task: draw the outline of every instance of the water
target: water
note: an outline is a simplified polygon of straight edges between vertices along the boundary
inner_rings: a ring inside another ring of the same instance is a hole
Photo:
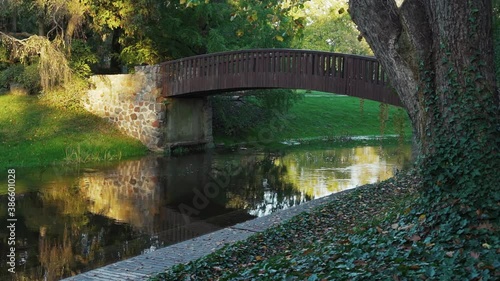
[[[17,169],[17,198],[16,251],[17,255],[16,278],[32,280],[57,280],[64,276],[69,276],[204,234],[250,219],[261,216],[339,191],[389,178],[410,159],[410,146],[400,147],[382,147],[367,146],[330,149],[295,147],[288,151],[271,153],[242,150],[231,152],[214,151],[205,153],[175,157],[148,156],[141,159],[125,161],[112,165],[80,168],[62,167],[26,171]],[[13,276],[7,273],[6,255],[2,254],[0,280]],[[1,207],[0,212],[0,228],[6,230],[7,218],[6,207]],[[0,252],[8,253],[7,233],[2,230]],[[7,195],[0,195],[1,206],[7,205]]]

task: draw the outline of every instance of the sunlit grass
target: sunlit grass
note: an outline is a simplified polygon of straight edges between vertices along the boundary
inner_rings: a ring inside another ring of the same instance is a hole
[[[82,150],[81,146],[78,144],[76,148],[72,147],[68,147],[66,150],[66,155],[63,161],[69,164],[78,164],[95,162],[106,161],[117,161],[121,160],[122,156],[120,150],[116,155],[109,151],[96,151]]]
[[[362,105],[360,105],[360,99],[347,96],[342,96],[325,93],[314,92],[295,104],[290,111],[290,119],[285,130],[276,132],[276,138],[302,138],[323,136],[327,137],[344,136],[356,136],[381,135],[379,115],[380,113],[380,103],[368,100],[364,100]],[[395,118],[398,108],[391,106],[389,108],[389,117],[386,121],[386,127],[383,134],[398,134],[394,124]],[[408,117],[405,115],[405,133],[408,137],[411,133],[411,128]]]
[[[0,157],[0,169],[15,167],[28,167],[64,163],[66,159],[72,162],[85,160],[90,161],[115,160],[132,156],[145,154],[146,148],[138,141],[125,136],[110,124],[98,117],[84,111],[62,110],[40,102],[36,96],[25,96],[0,95],[0,102]],[[81,154],[75,154],[77,147]]]
[[[305,98],[297,102],[289,111],[284,118],[280,116],[275,120],[271,121],[271,125],[265,125],[256,129],[252,136],[239,136],[231,138],[216,136],[216,142],[234,142],[245,141],[249,139],[259,139],[259,135],[271,136],[272,141],[277,142],[290,139],[327,138],[332,139],[340,137],[355,136],[376,136],[381,135],[381,122],[379,116],[381,111],[379,102],[364,100],[360,105],[360,99],[352,97],[336,95],[328,93],[314,92],[306,94]],[[403,119],[404,128],[403,131],[405,138],[411,137],[411,125],[407,116],[403,109],[389,105],[388,114],[388,118],[385,123],[383,135],[395,135],[399,134],[396,124],[398,112]]]

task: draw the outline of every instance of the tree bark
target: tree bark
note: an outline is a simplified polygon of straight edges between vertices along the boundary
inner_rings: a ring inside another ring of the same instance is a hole
[[[461,171],[456,171],[454,167],[480,160],[489,163],[488,165],[477,165],[478,173],[492,182],[499,182],[496,173],[498,159],[483,154],[498,155],[499,125],[499,97],[496,87],[494,69],[492,31],[492,8],[490,0],[405,0],[399,8],[393,0],[350,0],[349,4],[350,14],[387,73],[392,86],[396,89],[412,122],[414,136],[417,140],[419,153],[424,159],[425,169],[434,165],[429,180],[423,184],[439,184],[445,174],[451,186],[455,186],[464,181],[471,182],[479,179]]]

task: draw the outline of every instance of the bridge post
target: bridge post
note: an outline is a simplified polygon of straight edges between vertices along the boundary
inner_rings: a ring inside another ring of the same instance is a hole
[[[166,117],[164,130],[165,142],[165,149],[171,150],[177,147],[189,147],[208,148],[213,146],[212,123],[212,107],[208,97],[200,97],[198,98],[167,98],[166,101],[167,106],[166,111]]]

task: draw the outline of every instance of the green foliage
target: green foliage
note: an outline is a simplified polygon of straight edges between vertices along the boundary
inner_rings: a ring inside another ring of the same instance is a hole
[[[4,70],[0,72],[0,87],[5,91],[9,91],[10,87],[16,84],[21,87],[25,89],[29,94],[38,94],[41,90],[40,77],[38,68],[38,64],[33,64],[25,66],[21,64],[14,64]]]
[[[368,55],[372,55],[372,51],[366,42],[360,35],[347,10],[348,6],[346,1],[338,1],[316,0],[305,3],[307,8],[301,11],[307,19],[307,23],[304,28],[302,37],[296,37],[292,46],[303,49],[318,50],[352,54]]]
[[[146,39],[141,41],[137,42],[132,45],[125,47],[120,54],[120,58],[124,63],[130,67],[135,65],[148,64],[155,64],[161,62],[158,53],[157,48],[154,46],[152,40]]]
[[[17,77],[18,77],[22,74],[24,70],[24,66],[20,64],[15,64],[13,65],[8,67],[0,72],[0,87],[5,91],[9,89],[11,84],[11,83],[15,82]]]
[[[74,164],[93,163],[107,161],[116,161],[121,160],[121,151],[115,154],[107,150],[102,152],[98,150],[93,151],[85,149],[82,149],[80,145],[77,145],[76,148],[72,147],[66,148],[65,152],[66,154],[64,159],[64,163],[74,165]]]
[[[68,109],[76,112],[83,111],[82,102],[82,97],[89,88],[89,84],[87,80],[83,78],[78,77],[74,77],[71,82],[68,83],[63,86],[46,91],[43,92],[39,97],[42,103],[58,109]]]
[[[76,75],[82,78],[88,78],[92,73],[90,66],[98,62],[98,58],[92,51],[89,45],[85,41],[81,40],[73,40],[71,48],[71,57],[69,62],[69,66]]]
[[[233,137],[247,135],[252,129],[264,124],[269,117],[269,113],[264,109],[258,106],[258,105],[254,99],[246,97],[241,97],[237,99],[229,96],[212,96],[213,116],[213,129],[215,135],[224,136],[231,136]]]
[[[23,72],[17,77],[16,77],[15,81],[19,83],[31,94],[38,94],[42,90],[41,83],[41,79],[39,69],[39,64],[33,64],[25,66],[24,67]]]
[[[9,52],[7,48],[4,45],[0,44],[0,71],[5,69],[10,66],[9,56]]]

